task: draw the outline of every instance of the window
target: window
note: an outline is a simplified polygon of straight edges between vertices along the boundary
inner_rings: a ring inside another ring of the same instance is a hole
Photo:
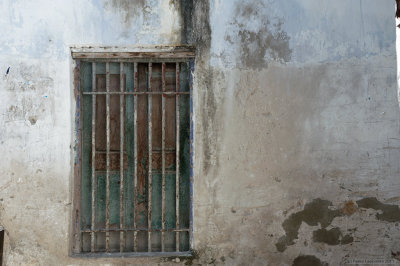
[[[173,47],[151,51],[115,52],[99,51],[93,52],[91,48],[71,50],[76,64],[75,72],[76,124],[76,135],[72,253],[88,256],[117,255],[147,256],[152,255],[174,256],[190,254],[192,239],[191,146],[191,88],[194,63],[193,58],[193,50],[185,47]]]

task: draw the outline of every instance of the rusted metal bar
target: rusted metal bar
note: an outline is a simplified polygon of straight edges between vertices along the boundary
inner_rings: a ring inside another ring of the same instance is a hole
[[[171,232],[187,232],[191,229],[190,228],[176,229],[149,229],[151,230],[139,228],[136,229],[132,228],[128,228],[120,229],[116,228],[108,229],[108,230],[104,228],[97,228],[99,229],[92,230],[88,229],[82,230],[82,233],[100,232],[104,232],[108,231],[111,232],[121,232],[119,231],[128,232]]]
[[[91,180],[92,189],[91,198],[91,229],[94,230],[95,228],[95,207],[96,189],[97,185],[96,178],[95,159],[96,151],[95,139],[96,133],[96,94],[92,95],[92,137],[91,141],[92,147],[92,162],[91,169],[92,173]],[[92,63],[92,91],[96,91],[96,63]],[[91,252],[95,252],[95,244],[96,240],[94,231],[91,234]]]
[[[176,200],[175,213],[176,225],[176,229],[179,229],[180,225],[179,218],[179,202],[180,198],[179,195],[180,191],[179,187],[180,181],[179,171],[180,163],[179,158],[180,150],[179,152],[180,146],[179,147],[180,133],[180,99],[179,94],[176,94],[176,141],[176,164],[175,168],[176,174],[176,196],[175,194]],[[179,63],[176,63],[176,92],[178,93],[180,90],[180,82],[179,78],[180,72]],[[178,230],[176,233],[176,251],[179,251],[180,247],[180,243],[179,232]]]
[[[72,257],[79,258],[126,258],[147,257],[157,257],[161,258],[170,257],[190,257],[194,255],[189,251],[184,251],[186,252],[126,252],[122,254],[120,253],[90,253],[76,254],[72,254]]]
[[[162,99],[162,152],[161,150],[162,156],[162,210],[161,214],[162,222],[162,229],[164,230],[165,228],[165,211],[166,205],[165,200],[165,187],[166,183],[165,170],[165,98],[163,94]],[[162,92],[165,92],[165,75],[166,67],[165,63],[162,63]],[[165,236],[164,231],[161,232],[161,251],[164,252],[165,250]]]
[[[159,58],[111,58],[107,59],[97,58],[80,58],[79,60],[83,62],[87,62],[106,63],[106,62],[113,63],[117,63],[121,62],[130,63],[151,63],[149,62],[155,63],[159,63],[161,59]],[[178,62],[183,63],[187,62],[188,58],[162,58],[162,61],[166,63],[174,63]]]
[[[124,228],[124,160],[123,162],[124,156],[124,95],[120,95],[120,229]],[[120,66],[120,91],[123,92],[124,90],[124,81],[123,75],[124,67],[123,69],[123,64],[121,61]],[[120,252],[124,252],[124,233],[122,230],[120,233]]]
[[[190,60],[189,62],[190,66],[189,76],[190,100],[190,220],[189,218],[190,226],[189,237],[190,243],[190,247],[193,251],[194,248],[193,233],[193,188],[194,176],[193,172],[194,162],[193,158],[194,154],[193,153],[194,135],[194,131],[193,110],[193,84],[194,64],[194,60]]]
[[[149,228],[148,235],[148,252],[151,252],[151,223],[152,201],[152,96],[150,93],[148,96],[148,157],[149,155],[148,162],[148,230]],[[152,67],[152,63],[148,63],[148,91],[152,91],[151,85]]]
[[[137,135],[137,106],[138,102],[137,95],[134,95],[134,227],[136,230],[137,226],[137,221],[136,223],[137,218],[138,198],[138,151],[137,144],[138,146]],[[134,62],[134,90],[136,93],[138,86],[138,64]],[[134,251],[137,252],[137,245],[138,247],[137,238],[137,231],[135,231],[134,234]]]
[[[92,94],[101,95],[142,95],[174,95],[181,94],[190,95],[190,92],[178,92],[161,92],[155,91],[153,92],[83,92],[83,95],[94,95]]]
[[[106,229],[109,230],[110,224],[110,158],[109,154],[110,150],[110,96],[108,93],[106,96]],[[106,64],[106,91],[109,92],[110,90],[110,69],[108,61]],[[106,252],[109,252],[109,248],[110,236],[109,231],[106,231]]]

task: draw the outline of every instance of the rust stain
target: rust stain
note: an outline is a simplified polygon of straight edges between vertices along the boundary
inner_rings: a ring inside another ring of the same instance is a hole
[[[349,216],[355,213],[358,209],[358,205],[353,201],[347,201],[347,203],[346,201],[341,209],[340,208],[341,213],[342,213]]]

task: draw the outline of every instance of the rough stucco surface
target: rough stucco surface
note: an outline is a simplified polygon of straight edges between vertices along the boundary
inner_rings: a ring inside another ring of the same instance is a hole
[[[333,1],[323,0],[294,0],[286,1],[254,0],[166,1],[148,0],[134,1],[17,1],[5,0],[0,3],[1,42],[0,47],[0,162],[0,223],[6,230],[5,260],[7,265],[32,264],[50,265],[65,264],[177,264],[170,259],[81,259],[68,257],[69,227],[70,223],[74,102],[72,92],[72,62],[69,51],[69,45],[91,44],[95,45],[170,44],[188,43],[198,45],[194,86],[195,122],[194,244],[197,256],[192,260],[181,260],[180,264],[276,265],[337,265],[351,259],[391,259],[395,262],[400,253],[399,205],[400,171],[400,115],[396,94],[395,24],[393,2],[388,0]]]

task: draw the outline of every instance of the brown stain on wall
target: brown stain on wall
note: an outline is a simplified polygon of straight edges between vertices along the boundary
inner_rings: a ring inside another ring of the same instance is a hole
[[[346,201],[341,209],[341,212],[346,215],[348,215],[348,216],[353,214],[357,211],[358,207],[356,203],[353,201],[347,201],[347,203]]]

